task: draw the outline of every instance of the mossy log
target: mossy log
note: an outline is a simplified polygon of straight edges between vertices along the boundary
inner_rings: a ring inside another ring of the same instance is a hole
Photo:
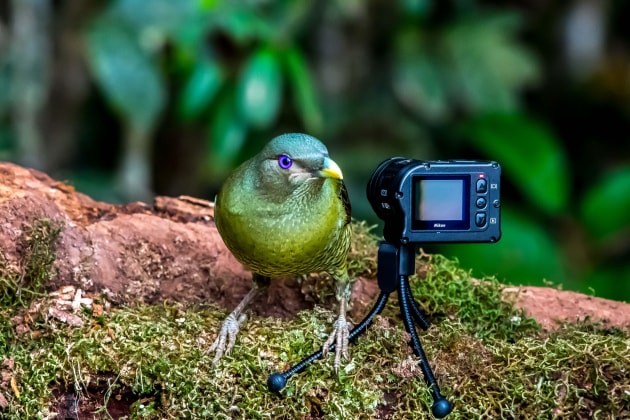
[[[264,383],[270,372],[282,370],[320,346],[334,317],[332,282],[323,274],[273,280],[268,293],[252,304],[251,313],[232,354],[214,368],[206,351],[227,311],[236,304],[251,286],[250,276],[228,252],[214,227],[212,202],[192,197],[156,197],[153,203],[110,204],[98,202],[41,172],[0,162],[0,394],[1,418],[342,418],[429,418],[430,397],[408,345],[393,303],[389,305],[367,334],[351,347],[351,358],[337,376],[333,373],[331,360],[320,361],[290,381],[281,398],[268,393]],[[457,406],[449,418],[499,417],[516,418],[621,418],[630,416],[630,305],[552,288],[505,286],[493,279],[475,279],[455,262],[438,255],[420,255],[411,288],[435,324],[420,336],[444,392]],[[363,223],[354,223],[355,239],[349,259],[354,278],[352,320],[359,321],[376,298],[376,238]]]

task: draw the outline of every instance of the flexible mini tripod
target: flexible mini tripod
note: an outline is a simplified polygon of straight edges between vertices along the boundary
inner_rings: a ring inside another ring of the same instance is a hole
[[[431,409],[433,414],[436,418],[442,418],[448,415],[453,409],[453,404],[446,399],[440,392],[437,382],[421,345],[414,323],[424,330],[428,329],[430,325],[418,304],[414,298],[409,287],[409,276],[415,272],[415,256],[416,248],[415,244],[396,244],[385,241],[380,243],[378,253],[378,284],[381,291],[376,303],[365,318],[349,333],[349,340],[354,341],[360,335],[366,331],[375,316],[383,310],[391,293],[397,289],[400,309],[406,331],[410,334],[412,347],[415,355],[419,358],[419,364],[434,401]],[[271,374],[268,378],[267,383],[268,389],[273,392],[278,393],[285,387],[288,379],[293,375],[301,372],[312,362],[322,357],[323,351],[319,350],[304,359],[284,372]],[[330,352],[334,351],[336,345],[332,343],[329,347]]]

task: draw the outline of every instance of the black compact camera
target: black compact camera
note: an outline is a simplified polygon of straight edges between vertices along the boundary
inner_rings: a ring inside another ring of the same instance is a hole
[[[418,243],[441,243],[496,242],[501,238],[500,221],[500,182],[501,168],[498,163],[491,161],[465,160],[447,160],[425,161],[401,158],[396,157],[385,160],[376,168],[367,185],[367,198],[378,217],[385,222],[384,235],[386,241],[403,244]]]

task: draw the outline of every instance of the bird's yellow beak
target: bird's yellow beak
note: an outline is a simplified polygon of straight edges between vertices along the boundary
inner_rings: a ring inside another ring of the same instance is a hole
[[[324,159],[324,163],[322,168],[319,172],[319,176],[330,178],[342,180],[343,176],[342,172],[338,164],[331,159],[327,157]]]

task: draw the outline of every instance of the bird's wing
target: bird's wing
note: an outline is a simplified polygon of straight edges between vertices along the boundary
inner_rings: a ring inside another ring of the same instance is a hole
[[[345,224],[350,224],[351,222],[351,206],[347,189],[345,185],[346,184],[342,182],[344,181],[340,182],[341,185],[339,193],[339,196],[343,204],[346,213],[346,217]]]

